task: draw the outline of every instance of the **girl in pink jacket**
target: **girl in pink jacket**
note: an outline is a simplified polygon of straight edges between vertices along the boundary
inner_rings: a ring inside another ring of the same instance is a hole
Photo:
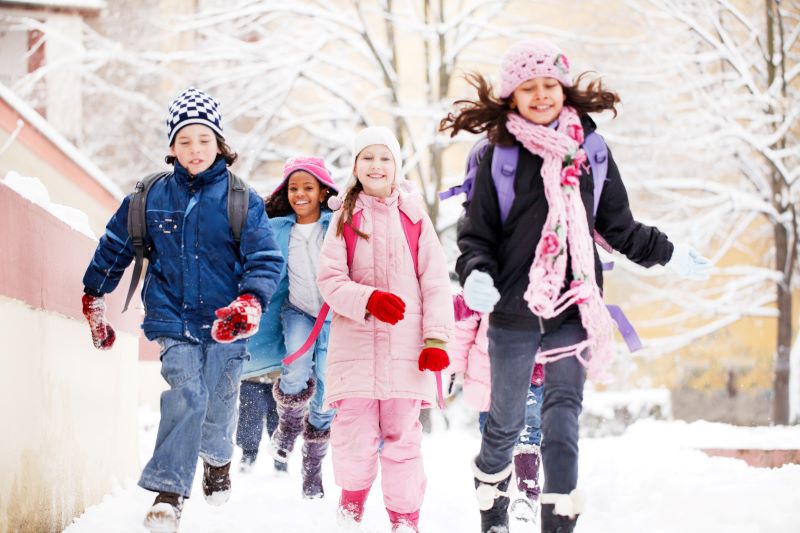
[[[453,296],[454,315],[456,320],[454,339],[449,345],[450,362],[448,373],[458,375],[463,379],[462,390],[466,403],[479,412],[479,425],[482,433],[489,413],[491,392],[490,360],[488,350],[489,341],[487,334],[489,323],[488,314],[481,314],[469,308],[464,301],[463,295],[459,293]],[[541,413],[544,391],[544,365],[535,363],[532,375],[525,406],[525,425],[518,437],[513,454],[514,474],[518,493],[511,505],[510,515],[515,519],[524,522],[538,522],[540,489],[539,472],[541,459],[540,448],[542,439],[541,422]]]
[[[338,513],[340,523],[361,522],[364,504],[381,463],[383,499],[394,531],[418,531],[418,519],[426,484],[421,453],[422,428],[419,419],[420,409],[433,403],[436,390],[433,373],[446,367],[449,361],[445,348],[453,329],[452,300],[445,256],[433,226],[422,205],[421,198],[404,186],[399,142],[387,128],[373,127],[358,132],[354,144],[354,175],[340,193],[343,208],[335,214],[321,250],[317,281],[322,295],[334,312],[331,324],[326,379],[326,403],[338,410],[331,426],[331,444],[335,481],[342,489]],[[416,262],[403,224],[419,224]],[[350,266],[344,224],[349,224],[356,236]]]

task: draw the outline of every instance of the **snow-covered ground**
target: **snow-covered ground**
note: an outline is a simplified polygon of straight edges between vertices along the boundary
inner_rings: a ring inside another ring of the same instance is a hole
[[[800,531],[800,465],[789,465],[776,469],[756,469],[736,459],[709,457],[693,447],[755,447],[773,449],[800,448],[800,427],[778,428],[739,428],[722,424],[670,422],[643,420],[634,424],[620,437],[581,440],[580,488],[587,494],[587,509],[581,517],[576,531],[596,533],[779,533]],[[205,504],[199,484],[201,469],[197,474],[192,498],[185,503],[181,531],[188,533],[337,533],[334,517],[338,495],[328,457],[324,466],[325,500],[302,500],[298,453],[291,459],[288,476],[273,473],[271,459],[263,453],[253,472],[246,475],[233,470],[233,495],[225,507],[213,508]],[[479,434],[467,412],[456,410],[451,416],[449,430],[438,412],[434,419],[434,432],[424,438],[424,449],[428,486],[419,529],[425,533],[471,533],[479,531],[479,517],[475,501],[469,462],[479,448]],[[101,503],[88,509],[64,533],[146,533],[140,523],[154,495],[137,487],[133,479],[106,496]],[[369,498],[362,532],[373,533],[389,531],[378,479]],[[142,412],[141,459],[148,459],[154,442],[157,414]],[[512,524],[512,533],[537,531]]]

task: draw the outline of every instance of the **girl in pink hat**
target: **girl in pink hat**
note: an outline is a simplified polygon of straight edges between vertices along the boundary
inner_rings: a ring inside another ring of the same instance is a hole
[[[335,213],[321,252],[318,280],[321,293],[333,311],[325,401],[337,409],[332,428],[332,456],[336,483],[342,488],[338,517],[340,522],[360,522],[367,496],[380,468],[384,501],[394,532],[417,532],[419,515],[426,485],[421,452],[422,428],[419,419],[420,409],[434,402],[436,387],[432,371],[444,370],[449,361],[445,348],[452,335],[454,321],[446,259],[434,228],[419,195],[404,187],[399,143],[388,128],[374,127],[363,130],[355,137],[353,176],[341,194],[343,207]],[[413,225],[418,229],[414,237],[408,225]]]
[[[468,307],[478,312],[489,313],[488,341],[491,370],[491,405],[478,456],[473,467],[484,533],[508,532],[508,489],[516,440],[525,423],[525,405],[534,359],[545,364],[545,382],[542,412],[542,455],[545,479],[541,510],[542,533],[572,532],[581,509],[581,497],[576,490],[578,457],[578,417],[581,411],[585,376],[602,377],[604,367],[613,355],[613,322],[602,300],[602,269],[592,236],[596,231],[609,245],[642,266],[664,265],[690,279],[707,279],[711,263],[686,246],[673,245],[661,231],[634,220],[620,173],[609,150],[606,154],[607,174],[601,194],[594,198],[592,163],[587,160],[586,141],[596,128],[588,113],[614,109],[620,98],[596,80],[581,87],[584,74],[573,80],[567,55],[547,41],[524,41],[510,48],[502,57],[498,95],[480,74],[467,78],[477,90],[477,101],[459,100],[459,110],[442,120],[442,130],[486,133],[490,144],[482,159],[491,162],[497,146],[517,148],[518,160],[513,183],[505,182],[499,195],[490,163],[480,164],[465,221],[457,235],[461,253],[456,265]]]
[[[326,206],[327,198],[338,191],[321,159],[313,157],[296,157],[286,161],[281,182],[266,200],[266,209],[278,246],[286,261],[275,292],[262,319],[258,333],[252,338],[249,347],[251,358],[244,368],[245,382],[242,386],[237,444],[243,449],[242,470],[248,470],[256,459],[264,422],[270,403],[263,395],[271,393],[274,397],[278,416],[277,428],[272,432],[270,446],[277,470],[284,471],[298,436],[302,433],[304,441],[302,452],[302,493],[305,498],[320,498],[324,496],[321,474],[321,463],[327,451],[334,410],[324,409],[325,373],[328,344],[329,318],[325,323],[313,344],[289,364],[283,364],[282,359],[300,349],[308,339],[324,301],[315,281],[322,243],[333,213]],[[279,374],[274,384],[269,376]]]

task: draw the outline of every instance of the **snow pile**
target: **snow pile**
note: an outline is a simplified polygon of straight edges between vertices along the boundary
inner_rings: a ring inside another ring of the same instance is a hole
[[[10,188],[26,199],[40,206],[75,230],[97,241],[96,236],[90,227],[88,216],[81,210],[71,207],[51,202],[48,190],[41,180],[35,177],[26,177],[10,170],[0,182]]]
[[[581,418],[581,436],[586,437],[596,437],[616,435],[621,435],[631,424],[640,419],[670,420],[672,415],[670,390],[664,388],[650,389],[639,389],[627,391],[596,391],[591,388],[591,384],[587,384],[584,396],[584,403]]]

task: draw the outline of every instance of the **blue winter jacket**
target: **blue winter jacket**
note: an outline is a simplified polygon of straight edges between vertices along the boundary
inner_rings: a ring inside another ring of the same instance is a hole
[[[191,179],[189,174],[179,163],[175,164],[173,173],[153,184],[147,196],[146,215],[147,233],[145,245],[149,250],[149,263],[142,291],[145,315],[142,327],[148,340],[162,337],[208,342],[216,309],[227,306],[240,294],[250,293],[256,296],[265,309],[275,290],[284,262],[275,242],[262,200],[254,190],[249,190],[248,211],[237,250],[227,216],[228,173],[225,161],[219,158],[210,168]],[[89,294],[100,295],[113,291],[119,282],[125,269],[134,258],[134,250],[127,228],[128,209],[132,195],[126,197],[108,224],[83,279],[86,290]]]
[[[248,347],[251,356],[249,361],[245,363],[242,374],[243,378],[251,377],[281,369],[281,360],[287,355],[284,341],[281,311],[289,293],[288,265],[284,264],[277,287],[267,311],[262,317],[259,330],[250,340]],[[271,218],[270,222],[281,253],[288,260],[288,252],[292,228],[296,223],[296,217],[293,213],[287,216]],[[327,232],[333,212],[323,209],[320,219],[323,235]],[[325,328],[329,328],[332,313],[327,313]]]

